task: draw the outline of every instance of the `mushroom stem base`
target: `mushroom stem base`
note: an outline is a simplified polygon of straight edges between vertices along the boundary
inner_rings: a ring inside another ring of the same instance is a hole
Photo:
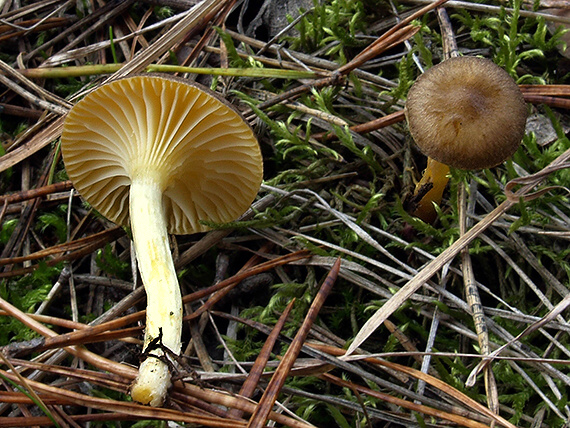
[[[149,404],[150,406],[157,407],[162,405],[166,396],[167,391],[171,384],[171,376],[167,365],[154,357],[150,356],[140,364],[139,373],[131,388],[131,397],[136,401],[143,404]]]
[[[449,166],[428,157],[426,168],[420,181],[416,186],[415,194],[422,192],[425,186],[432,186],[422,197],[413,213],[413,215],[428,223],[433,223],[437,217],[437,213],[435,209],[434,204],[440,205],[444,191],[449,180]]]

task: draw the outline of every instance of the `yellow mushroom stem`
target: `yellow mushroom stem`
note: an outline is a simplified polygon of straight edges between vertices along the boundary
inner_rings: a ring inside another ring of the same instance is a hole
[[[424,191],[426,186],[432,186],[423,196],[418,203],[413,213],[413,215],[421,219],[426,222],[431,223],[435,221],[437,214],[435,209],[435,205],[440,205],[445,188],[449,180],[449,166],[428,157],[427,164],[421,179],[416,185],[414,194],[416,195]]]
[[[160,347],[164,346],[178,356],[181,350],[182,306],[181,294],[169,246],[166,219],[162,203],[164,186],[158,177],[153,177],[153,171],[142,171],[133,175],[130,191],[130,218],[136,257],[147,297],[146,327],[143,350],[147,351],[148,344],[155,341],[159,348],[149,350],[148,355],[139,368],[139,373],[131,388],[131,396],[135,401],[153,406],[161,406],[171,383],[168,365],[158,358],[164,357],[164,353]]]

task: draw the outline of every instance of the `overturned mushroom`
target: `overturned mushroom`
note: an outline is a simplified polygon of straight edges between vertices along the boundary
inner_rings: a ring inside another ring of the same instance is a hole
[[[527,113],[526,104],[518,86],[508,73],[488,59],[476,57],[455,57],[447,60],[431,68],[422,75],[410,89],[406,104],[406,116],[410,132],[414,140],[424,154],[441,164],[462,169],[479,169],[493,167],[512,156],[519,146],[524,135]],[[428,164],[427,174],[432,174],[435,183],[441,184],[447,181],[439,175],[446,169],[433,162]],[[433,174],[429,167],[438,166],[439,172]]]
[[[149,343],[158,341],[175,354],[179,354],[181,347],[182,306],[181,295],[169,247],[168,234],[189,234],[208,230],[202,221],[221,223],[233,221],[247,209],[257,194],[262,178],[262,159],[257,141],[250,127],[234,109],[210,91],[182,80],[154,75],[142,75],[115,81],[101,87],[88,95],[71,110],[65,121],[61,142],[66,170],[76,189],[95,209],[115,223],[131,227],[138,265],[147,295],[147,316],[144,346],[146,352]],[[134,400],[154,406],[163,404],[170,381],[168,366],[160,359],[164,354],[160,346],[149,350],[147,359],[142,363],[131,391]]]

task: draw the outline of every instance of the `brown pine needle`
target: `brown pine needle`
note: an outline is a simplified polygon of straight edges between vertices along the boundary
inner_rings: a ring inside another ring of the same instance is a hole
[[[289,347],[278,367],[271,379],[265,391],[249,421],[248,428],[260,428],[264,426],[267,420],[275,402],[295,361],[318,314],[333,286],[340,270],[341,262],[340,257],[335,263],[325,279],[293,341]]]

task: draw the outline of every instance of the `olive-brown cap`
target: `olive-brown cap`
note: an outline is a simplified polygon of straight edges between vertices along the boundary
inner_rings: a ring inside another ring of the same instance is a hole
[[[148,174],[156,179],[163,190],[163,204],[170,234],[187,234],[208,230],[200,221],[220,223],[232,221],[247,210],[257,194],[262,180],[262,159],[258,143],[252,130],[237,111],[209,90],[179,79],[154,75],[140,75],[114,81],[101,87],[89,94],[72,108],[65,121],[61,141],[63,157],[68,175],[81,195],[99,212],[117,224],[128,225],[129,187],[133,174]]]
[[[406,115],[411,135],[424,154],[442,163],[461,169],[477,169],[493,167],[507,159],[517,150],[524,135],[527,113],[525,101],[517,85],[508,73],[488,59],[476,57],[455,57],[447,60],[427,70],[414,84],[409,91],[406,106]]]

